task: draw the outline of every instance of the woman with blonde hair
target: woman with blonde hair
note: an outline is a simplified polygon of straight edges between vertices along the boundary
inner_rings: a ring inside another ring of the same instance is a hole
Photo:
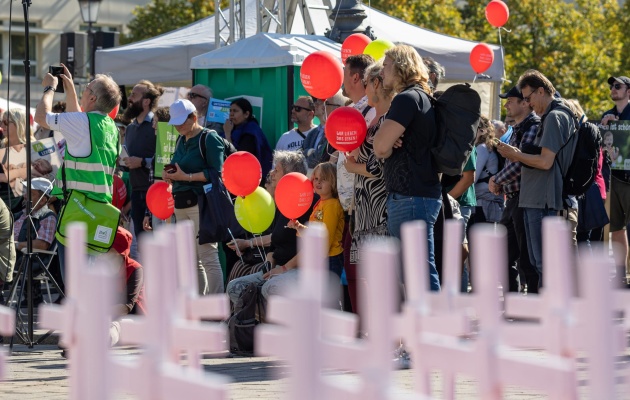
[[[384,159],[384,175],[385,185],[388,192],[387,205],[387,223],[389,234],[400,239],[400,227],[405,221],[421,220],[426,221],[428,258],[417,267],[429,273],[431,290],[440,291],[440,283],[434,256],[434,227],[442,203],[441,186],[438,174],[432,162],[431,151],[437,132],[435,113],[428,95],[430,91],[428,83],[429,75],[425,65],[415,49],[407,45],[398,45],[386,51],[381,74],[384,88],[392,90],[397,94],[393,99],[389,110],[374,138],[374,152],[377,158]]]
[[[358,283],[357,267],[360,257],[361,247],[372,238],[387,235],[387,215],[386,211],[387,193],[383,176],[383,164],[374,154],[373,144],[375,135],[384,120],[394,95],[393,90],[384,88],[382,78],[380,74],[383,67],[382,62],[377,62],[367,67],[364,73],[363,85],[365,84],[368,104],[376,110],[375,116],[372,120],[367,132],[365,139],[359,148],[357,157],[347,156],[345,167],[348,171],[354,174],[354,210],[353,214],[354,222],[350,252],[350,264],[345,266],[351,304],[354,312],[358,313],[357,283]]]
[[[4,129],[5,137],[2,141],[2,148],[6,149],[3,153],[0,162],[0,196],[14,213],[22,211],[22,187],[18,184],[22,180],[26,179],[27,172],[26,165],[23,163],[24,157],[21,153],[24,149],[26,141],[26,134],[27,120],[29,117],[24,110],[15,108],[4,112],[1,119],[2,128]],[[43,176],[35,170],[33,170],[34,177]],[[31,141],[36,140],[31,133]]]

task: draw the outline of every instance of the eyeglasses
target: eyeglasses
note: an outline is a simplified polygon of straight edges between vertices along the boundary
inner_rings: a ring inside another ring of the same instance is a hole
[[[85,90],[91,91],[90,92],[93,96],[97,97],[95,93],[89,86],[88,84],[85,88]]]
[[[611,91],[614,87],[614,89],[619,90],[625,85],[618,83],[613,84],[609,85]]]
[[[304,110],[310,111],[314,111],[311,109],[307,108],[296,105],[293,105],[292,107],[293,111],[298,112],[300,112]]]
[[[187,95],[188,99],[191,100],[192,100],[198,97],[204,99],[204,100],[208,100],[208,98],[202,95],[196,93],[190,92]]]
[[[337,107],[341,107],[341,106],[337,104],[331,103],[326,102],[325,104],[326,106]]]
[[[535,89],[535,90],[531,92],[528,96],[523,96],[523,100],[527,102],[528,103],[530,103],[531,97],[537,90],[538,88]]]

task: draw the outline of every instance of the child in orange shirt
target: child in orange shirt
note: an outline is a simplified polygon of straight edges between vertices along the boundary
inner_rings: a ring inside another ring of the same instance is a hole
[[[328,257],[329,263],[329,270],[340,277],[343,269],[343,259],[342,236],[345,222],[343,209],[339,200],[337,191],[336,168],[332,163],[321,163],[314,168],[311,180],[314,188],[314,192],[320,196],[319,200],[315,205],[309,220],[323,223],[326,227],[328,233],[329,243]],[[307,227],[296,221],[290,221],[287,227],[295,229],[299,232]]]

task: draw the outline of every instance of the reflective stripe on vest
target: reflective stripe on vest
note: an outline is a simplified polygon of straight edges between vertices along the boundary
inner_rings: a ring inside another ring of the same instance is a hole
[[[70,160],[66,160],[65,163],[66,168],[70,168],[84,171],[97,172],[103,172],[106,174],[114,174],[115,168],[107,166],[100,164],[95,164],[91,163],[81,162]]]
[[[95,113],[86,113],[89,123],[89,133],[91,152],[87,157],[73,157],[67,148],[64,163],[66,189],[81,191],[88,197],[94,200],[111,203],[113,190],[113,174],[118,154],[118,131],[113,120],[106,115]],[[61,174],[62,170],[60,167],[57,179],[59,186],[64,184]]]

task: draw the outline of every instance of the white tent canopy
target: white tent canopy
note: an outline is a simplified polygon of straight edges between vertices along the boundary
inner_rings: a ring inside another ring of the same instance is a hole
[[[211,16],[179,29],[148,40],[114,48],[96,51],[96,68],[98,73],[109,73],[120,84],[133,84],[142,79],[146,79],[164,84],[169,83],[174,86],[178,85],[190,85],[192,81],[191,66],[190,62],[193,57],[215,50],[215,16]],[[377,37],[412,45],[423,55],[429,55],[446,67],[448,81],[471,81],[474,75],[469,63],[469,53],[476,43],[436,33],[407,23],[365,6],[367,16],[366,25],[371,25]],[[495,61],[487,74],[492,82],[500,82],[503,72],[503,59],[498,46],[492,46],[495,53]],[[256,34],[256,0],[246,0],[246,14],[253,17],[247,19],[245,30],[247,38]],[[229,9],[223,12],[229,21]],[[300,28],[294,24],[293,34]],[[222,27],[225,21],[220,20]],[[325,32],[317,32],[319,36]]]
[[[118,47],[96,51],[96,72],[110,74],[119,85],[132,85],[143,79],[172,86],[186,86],[191,84],[192,78],[192,73],[190,69],[190,61],[193,57],[215,49],[215,26],[216,14],[171,32],[146,40]],[[245,25],[246,37],[255,35],[257,30],[256,18],[248,18]],[[246,11],[247,15],[255,16],[256,8],[256,0],[246,1]],[[229,22],[229,9],[222,12]],[[225,26],[225,21],[220,19],[221,28]]]
[[[260,33],[252,37],[237,42],[229,46],[221,48],[193,58],[190,63],[191,69],[207,69],[230,68],[236,69],[255,68],[263,68],[294,65],[301,65],[303,60],[311,53],[322,50],[330,53],[340,58],[341,45],[323,36],[303,35],[287,35],[272,33]]]

